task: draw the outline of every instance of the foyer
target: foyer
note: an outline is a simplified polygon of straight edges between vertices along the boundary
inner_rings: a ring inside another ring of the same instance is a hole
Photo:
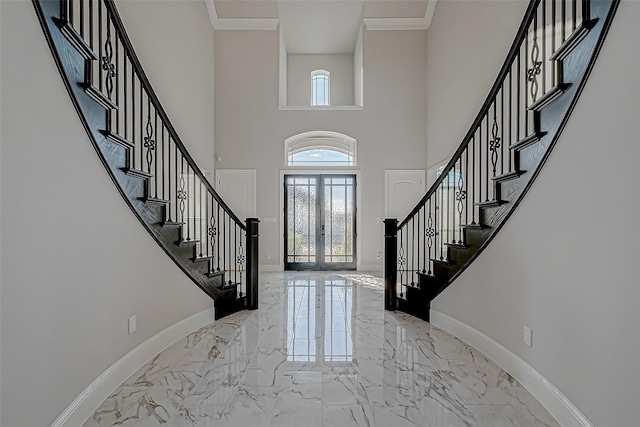
[[[357,272],[283,272],[262,274],[260,308],[255,311],[243,311],[217,321],[191,334],[162,352],[133,375],[105,401],[82,427],[116,426],[273,427],[297,426],[316,427],[414,427],[518,426],[523,427],[560,426],[537,400],[511,376],[478,351],[440,329],[407,314],[383,310],[384,283],[380,276]]]

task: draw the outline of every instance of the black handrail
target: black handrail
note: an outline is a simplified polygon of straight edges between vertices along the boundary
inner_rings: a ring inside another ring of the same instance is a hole
[[[117,33],[125,49],[126,54],[134,67],[135,72],[143,84],[146,92],[160,116],[162,121],[169,131],[173,139],[180,151],[199,178],[216,200],[239,227],[246,231],[246,226],[227,205],[222,198],[218,195],[184,145],[161,104],[141,64],[125,29],[122,21],[116,7],[114,0],[102,0],[105,4],[109,12]]]
[[[484,118],[488,113],[489,109],[500,90],[516,58],[528,31],[530,25],[537,12],[538,6],[541,0],[531,0],[505,60],[498,74],[498,75],[478,113],[467,133],[438,178],[403,221],[398,224],[398,230],[405,225],[418,213],[428,200],[442,184],[444,180],[457,162],[462,154],[468,146]]]

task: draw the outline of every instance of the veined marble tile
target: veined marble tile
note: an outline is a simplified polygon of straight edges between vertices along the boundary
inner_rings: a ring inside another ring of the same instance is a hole
[[[123,383],[98,409],[82,427],[128,426],[143,427],[362,427],[507,427],[558,427],[557,422],[518,382],[479,352],[443,331],[407,314],[383,311],[384,281],[379,277],[365,273],[286,272],[261,274],[260,306],[258,310],[237,313],[198,330],[159,354]]]

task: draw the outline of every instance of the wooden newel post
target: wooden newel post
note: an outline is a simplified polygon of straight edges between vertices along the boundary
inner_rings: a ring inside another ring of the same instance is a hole
[[[385,229],[384,279],[385,281],[385,309],[393,311],[396,310],[397,304],[397,292],[396,288],[397,274],[397,232],[398,220],[394,218],[394,219],[384,219]]]
[[[246,247],[248,259],[247,262],[247,278],[246,301],[246,308],[249,310],[254,310],[258,308],[259,278],[259,258],[258,254],[259,232],[259,218],[246,218]]]

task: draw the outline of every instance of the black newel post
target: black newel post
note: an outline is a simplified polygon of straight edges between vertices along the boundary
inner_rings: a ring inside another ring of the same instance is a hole
[[[246,301],[246,308],[249,310],[254,310],[258,308],[259,276],[258,272],[259,268],[258,243],[259,243],[259,218],[246,218],[246,247],[248,259],[247,262],[247,278]]]
[[[385,255],[384,268],[385,290],[385,309],[393,311],[397,306],[397,292],[396,288],[397,274],[397,233],[398,219],[385,219]]]

